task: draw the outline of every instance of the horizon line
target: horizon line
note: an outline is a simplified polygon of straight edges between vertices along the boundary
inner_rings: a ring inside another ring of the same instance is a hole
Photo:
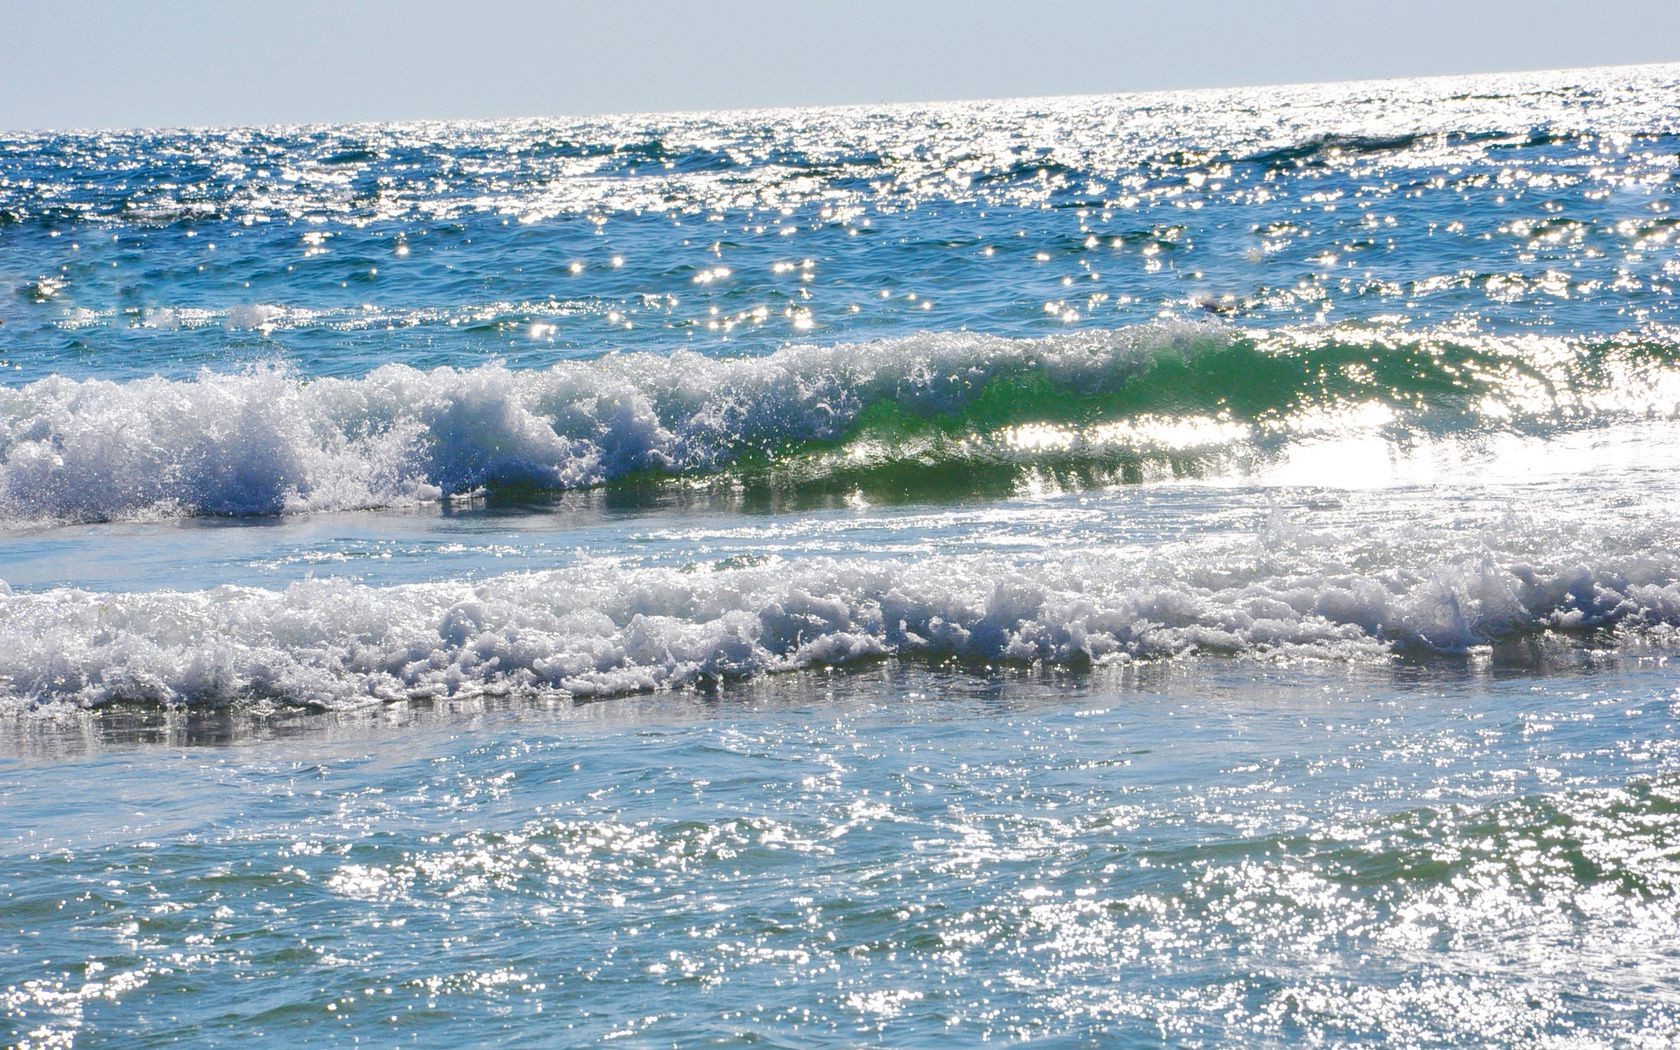
[[[1364,77],[1315,81],[1271,81],[1177,87],[1136,88],[1114,91],[1085,91],[1019,95],[991,95],[921,99],[908,99],[635,110],[610,110],[491,116],[396,117],[343,120],[296,120],[243,123],[157,124],[63,127],[21,127],[0,129],[0,136],[215,132],[219,131],[440,124],[483,124],[552,121],[559,122],[617,118],[698,116],[950,105],[1064,99],[1113,98],[1227,92],[1269,88],[1347,87],[1368,84],[1563,74],[1569,73],[1680,67],[1680,58],[1663,61]]]

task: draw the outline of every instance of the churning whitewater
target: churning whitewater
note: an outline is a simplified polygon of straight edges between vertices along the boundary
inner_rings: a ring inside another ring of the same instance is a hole
[[[1637,638],[1655,629],[1669,642],[1680,623],[1680,557],[1674,549],[1616,556],[1563,548],[1537,566],[1488,549],[1423,565],[1349,537],[1296,536],[1286,523],[1247,551],[1182,545],[1148,553],[1111,551],[1030,560],[950,555],[914,562],[823,558],[740,567],[622,569],[611,565],[494,577],[484,581],[375,587],[338,580],[302,582],[282,590],[224,587],[202,592],[111,595],[74,590],[5,596],[0,673],[11,703],[96,705],[122,699],[179,705],[271,700],[331,708],[385,701],[523,694],[596,697],[887,657],[1073,665],[1200,653],[1366,660],[1405,649],[1453,653],[1522,635],[1553,631]]]

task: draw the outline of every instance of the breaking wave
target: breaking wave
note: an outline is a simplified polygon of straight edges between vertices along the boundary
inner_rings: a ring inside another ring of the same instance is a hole
[[[306,379],[275,366],[236,375],[205,373],[195,380],[77,381],[56,377],[0,392],[0,520],[13,524],[334,510],[408,505],[499,486],[565,489],[600,485],[633,476],[700,475],[730,469],[818,485],[904,464],[1000,472],[1049,463],[1145,477],[1150,463],[1173,471],[1324,428],[1379,425],[1403,433],[1567,426],[1621,418],[1670,418],[1680,411],[1680,343],[1664,334],[1599,338],[1404,336],[1359,328],[1257,333],[1219,325],[1161,324],[1027,340],[954,332],[831,347],[795,346],[764,357],[717,359],[690,353],[613,355],[533,372],[496,365],[426,371],[388,364],[359,379]]]
[[[1376,659],[1400,651],[1463,653],[1477,646],[1552,631],[1647,635],[1680,627],[1680,554],[1567,551],[1545,562],[1471,552],[1420,565],[1400,547],[1347,564],[1324,552],[1280,559],[1262,550],[1149,554],[1111,548],[1017,565],[990,555],[950,555],[915,561],[849,558],[645,569],[603,564],[490,578],[380,587],[343,580],[310,580],[279,590],[225,586],[203,591],[101,594],[69,589],[0,595],[0,695],[13,709],[64,704],[95,706],[115,701],[215,705],[255,699],[333,708],[383,701],[517,693],[596,697],[890,657],[1086,666],[1202,653],[1346,660]]]

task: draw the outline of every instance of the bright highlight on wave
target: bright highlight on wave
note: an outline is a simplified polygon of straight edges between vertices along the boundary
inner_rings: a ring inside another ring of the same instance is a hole
[[[388,364],[359,379],[305,379],[276,368],[179,382],[156,378],[123,383],[53,378],[0,392],[0,517],[13,524],[180,516],[265,514],[407,505],[502,485],[557,489],[594,486],[635,475],[702,475],[726,468],[800,485],[857,481],[858,472],[914,465],[1008,472],[1036,465],[1084,467],[1121,481],[1217,464],[1235,454],[1327,432],[1385,433],[1403,439],[1502,428],[1523,431],[1674,414],[1680,410],[1680,343],[1665,332],[1597,339],[1412,335],[1352,328],[1263,333],[1211,325],[1161,324],[1029,340],[950,332],[831,347],[799,346],[754,359],[625,354],[522,372],[500,366],[424,371]]]

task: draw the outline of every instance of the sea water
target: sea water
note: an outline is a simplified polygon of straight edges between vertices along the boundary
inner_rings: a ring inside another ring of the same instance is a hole
[[[667,1044],[880,1045],[1350,1042],[1665,1045],[1680,1038],[1680,478],[1680,66],[1171,94],[502,122],[5,134],[0,142],[0,1022],[17,1045]]]

